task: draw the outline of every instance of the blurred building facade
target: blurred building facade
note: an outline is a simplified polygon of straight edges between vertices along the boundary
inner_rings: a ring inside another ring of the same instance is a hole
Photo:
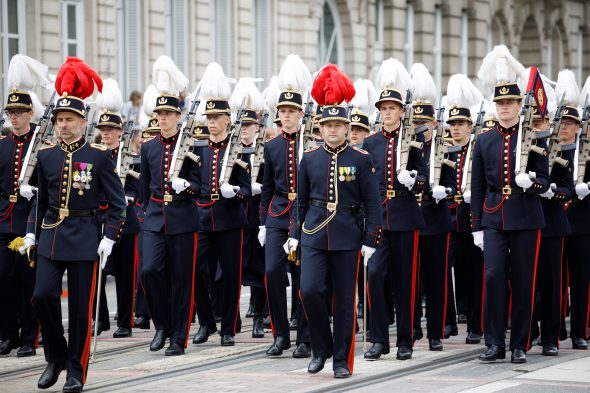
[[[160,54],[170,55],[189,78],[193,89],[209,61],[218,61],[231,77],[252,76],[267,79],[277,71],[288,53],[298,53],[313,72],[327,62],[337,63],[353,78],[373,78],[376,69],[385,58],[393,55],[409,66],[414,62],[423,62],[431,71],[439,87],[445,89],[447,79],[452,73],[463,72],[474,78],[483,57],[495,44],[506,44],[517,58],[526,65],[536,65],[551,78],[556,78],[558,71],[565,67],[572,68],[582,84],[590,71],[590,1],[578,0],[200,0],[0,0],[1,85],[2,97],[6,97],[5,75],[10,58],[15,53],[27,54],[48,65],[54,74],[68,55],[82,57],[103,76],[118,79],[125,97],[134,89],[143,90],[150,82],[152,64]]]

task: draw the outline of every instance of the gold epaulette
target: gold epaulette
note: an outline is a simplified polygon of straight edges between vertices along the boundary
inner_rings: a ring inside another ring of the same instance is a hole
[[[55,143],[48,141],[44,141],[41,147],[40,146],[40,150],[44,150],[55,147],[56,146]]]
[[[321,147],[320,146],[317,146],[313,147],[304,151],[304,153],[309,153],[317,150]]]
[[[107,151],[108,148],[105,146],[101,144],[92,143],[91,142],[90,147],[97,149],[101,151]]]

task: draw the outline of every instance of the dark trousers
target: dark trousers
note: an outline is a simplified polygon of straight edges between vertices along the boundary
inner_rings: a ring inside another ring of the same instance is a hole
[[[215,271],[209,272],[210,253],[214,252],[218,256],[223,276],[222,283],[223,287],[222,308],[221,335],[235,335],[238,321],[242,266],[242,228],[217,232],[207,231],[199,231],[199,246],[197,250],[197,269],[195,299],[199,325],[216,325],[211,300],[208,289],[209,273],[215,275]]]
[[[442,339],[444,335],[444,327],[446,314],[447,298],[448,260],[450,233],[445,234],[429,235],[420,236],[419,246],[420,254],[419,262],[423,273],[421,285],[426,296],[427,334],[427,338],[432,339]]]
[[[561,315],[561,289],[562,267],[561,262],[563,254],[564,241],[564,237],[543,237],[540,246],[536,281],[536,287],[539,301],[536,305],[537,313],[541,323],[541,340],[544,345],[552,345],[559,346],[560,317]]]
[[[142,282],[146,292],[146,296],[156,329],[170,331],[170,342],[186,347],[193,311],[193,297],[195,281],[195,257],[197,245],[197,233],[187,233],[175,235],[166,235],[160,232],[144,231],[143,248]]]
[[[30,267],[27,256],[9,249],[8,244],[18,235],[12,234],[0,234],[0,307],[2,314],[0,321],[0,340],[14,340],[21,345],[26,345],[37,348],[39,325],[31,303],[32,296],[35,285],[35,279],[36,269]]]
[[[575,235],[567,237],[565,243],[569,270],[570,290],[571,307],[570,312],[570,324],[571,326],[570,337],[588,339],[589,310],[588,305],[590,293],[589,289],[590,279],[590,265],[588,253],[590,242],[590,234],[585,235]]]
[[[360,258],[360,254],[357,250],[347,251],[329,251],[306,247],[302,247],[301,288],[304,310],[308,320],[312,345],[314,356],[326,356],[333,355],[333,368],[346,367],[352,374],[354,363],[354,359],[356,312],[355,306],[357,278]],[[334,308],[333,335],[330,329],[330,316],[326,304],[327,287],[326,282],[329,276],[332,283]]]
[[[464,292],[463,307],[467,317],[467,332],[479,334],[483,334],[483,304],[484,268],[483,253],[480,248],[474,245],[473,240],[473,235],[468,232],[453,232],[451,236],[450,255],[454,260],[455,288],[462,287]],[[459,311],[459,290],[457,288],[457,308]],[[449,294],[452,290],[452,281],[448,281],[448,285],[450,289]],[[447,315],[447,321],[449,321],[449,316]],[[451,298],[448,303],[452,302]],[[451,312],[449,308],[448,314]]]
[[[109,258],[112,260],[115,272],[117,301],[117,312],[118,316],[117,323],[117,327],[131,328],[134,324],[133,306],[134,304],[134,293],[136,285],[137,261],[138,263],[137,248],[137,234],[123,235],[118,243],[114,245],[112,253]]]
[[[484,238],[485,298],[484,313],[484,322],[485,342],[487,346],[494,345],[505,347],[505,327],[507,315],[506,308],[507,285],[506,276],[509,270],[512,296],[510,349],[528,350],[533,305],[535,277],[540,241],[540,230],[526,230],[504,231],[489,229],[484,229]]]
[[[288,283],[287,274],[290,262],[287,258],[287,254],[284,252],[283,245],[288,239],[288,230],[275,228],[267,228],[265,251],[265,282],[273,335],[276,336],[290,337],[288,316],[287,309],[287,297],[285,289]],[[297,319],[297,343],[310,343],[309,328],[302,307],[297,307],[297,312],[294,314]],[[296,295],[294,300],[299,306],[301,301],[298,290],[300,281],[301,268],[296,266],[291,266],[292,280],[291,285],[296,287],[291,291]]]
[[[141,279],[141,274],[143,263],[143,230],[137,236],[137,241],[136,245],[137,249],[137,256],[136,279],[135,304],[134,311],[136,317],[142,316],[150,318],[150,315],[143,285]]]
[[[65,362],[67,370],[67,376],[75,378],[85,383],[91,346],[91,319],[92,304],[96,287],[97,261],[54,261],[39,255],[37,265],[37,275],[36,285],[33,296],[33,304],[43,330],[43,334],[45,358],[47,362]],[[68,301],[68,315],[69,323],[67,344],[63,332],[60,295],[62,291],[62,284],[63,274],[67,269]]]
[[[417,262],[419,230],[394,232],[385,231],[380,245],[368,264],[368,303],[370,310],[370,332],[371,342],[389,344],[388,319],[386,293],[386,280],[391,270],[392,274],[396,309],[397,333],[397,341],[396,346],[412,347],[413,343],[414,306],[416,293]]]

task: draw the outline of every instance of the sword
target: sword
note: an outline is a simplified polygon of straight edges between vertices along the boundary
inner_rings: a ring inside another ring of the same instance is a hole
[[[91,360],[93,364],[95,361],[96,351],[98,331],[98,323],[100,304],[100,300],[102,288],[102,263],[104,259],[104,254],[100,252],[99,257],[99,261],[98,270],[99,268],[98,277],[98,287],[96,295],[96,304],[95,317],[94,319],[95,323],[94,327],[93,346],[93,350]]]
[[[367,268],[367,264],[363,263],[364,274],[363,279],[363,352],[367,351],[366,350],[366,339],[367,325],[366,321],[367,317],[367,274],[368,270]]]

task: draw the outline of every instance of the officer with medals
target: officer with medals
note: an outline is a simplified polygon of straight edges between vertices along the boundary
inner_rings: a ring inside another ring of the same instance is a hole
[[[335,66],[330,64],[321,69],[314,82],[312,93],[314,99],[324,108],[320,124],[324,145],[305,152],[300,165],[300,182],[296,210],[300,213],[291,218],[290,237],[284,246],[286,251],[293,252],[301,241],[301,294],[305,311],[309,322],[313,356],[308,368],[308,373],[316,373],[323,369],[326,358],[333,357],[334,378],[347,378],[353,373],[356,316],[355,311],[356,283],[361,253],[367,261],[374,252],[381,239],[382,231],[378,195],[378,186],[370,156],[365,151],[349,145],[346,140],[347,126],[349,122],[346,108],[338,104],[343,101],[350,101],[354,95],[354,88],[351,81]],[[330,319],[326,303],[326,279],[331,281],[333,289],[334,325],[333,334],[330,330]],[[360,215],[361,205],[365,210],[367,229],[363,230],[363,219]]]
[[[406,69],[398,60],[388,59],[381,66],[378,86],[382,88],[379,99],[375,105],[380,112],[384,128],[364,140],[363,147],[371,156],[375,165],[382,208],[384,234],[380,245],[368,265],[368,301],[370,305],[370,340],[374,345],[364,354],[365,360],[375,360],[389,353],[389,324],[387,307],[389,303],[386,292],[388,278],[393,277],[393,287],[395,292],[397,331],[397,359],[406,360],[412,357],[414,311],[419,230],[424,227],[424,221],[414,193],[419,193],[424,189],[426,181],[426,170],[420,149],[411,148],[406,169],[396,173],[398,141],[401,136],[401,120],[404,115],[404,100],[402,96],[411,85],[410,77]]]
[[[140,177],[142,208],[145,212],[143,227],[143,264],[141,272],[141,280],[154,324],[156,329],[156,333],[150,345],[150,351],[160,351],[164,346],[168,336],[171,343],[165,352],[165,356],[175,356],[184,354],[193,313],[193,299],[195,264],[195,251],[197,240],[198,217],[194,199],[198,185],[196,166],[192,160],[184,160],[178,177],[171,179],[170,172],[173,156],[180,134],[178,127],[180,116],[178,92],[186,88],[188,81],[168,57],[162,56],[154,63],[154,75],[164,74],[154,82],[161,95],[155,99],[155,110],[161,131],[159,135],[144,143],[141,148]]]
[[[221,346],[235,346],[234,337],[238,329],[240,291],[241,287],[243,227],[247,222],[242,204],[251,197],[251,182],[249,170],[235,164],[228,182],[223,180],[223,174],[226,169],[226,151],[236,147],[231,145],[228,131],[231,125],[230,108],[228,101],[231,91],[230,84],[218,63],[210,63],[206,69],[201,82],[201,96],[206,99],[205,112],[209,133],[208,145],[196,148],[196,153],[200,158],[197,174],[199,184],[197,202],[199,217],[199,245],[197,251],[197,269],[195,301],[200,328],[193,340],[193,344],[202,344],[217,330],[211,301],[207,288],[207,267],[213,254],[218,261],[223,275],[222,321],[221,319]],[[208,269],[210,274],[215,274],[215,270]],[[240,140],[234,142],[240,144]]]
[[[39,388],[46,389],[55,384],[62,370],[67,369],[67,377],[63,392],[81,392],[86,379],[90,351],[92,299],[94,295],[98,268],[97,253],[103,266],[123,230],[126,206],[123,188],[115,170],[115,162],[105,147],[87,143],[83,134],[87,123],[84,99],[92,94],[95,83],[101,90],[102,82],[96,72],[80,59],[68,57],[58,74],[55,85],[60,97],[53,112],[56,127],[61,139],[58,145],[42,149],[37,157],[38,190],[35,205],[31,210],[24,245],[19,251],[24,251],[38,240],[37,279],[32,301],[43,330],[45,357],[48,364],[38,383]],[[68,298],[69,334],[67,343],[63,334],[60,299],[63,275],[67,269],[69,297]],[[100,201],[103,196],[109,205],[106,224],[101,232],[98,213]],[[32,186],[21,187],[21,193],[29,193]]]
[[[542,227],[545,223],[539,195],[546,192],[549,187],[548,166],[547,156],[530,151],[525,173],[518,173],[515,163],[522,151],[517,151],[520,123],[520,115],[523,96],[516,81],[517,76],[525,74],[524,67],[515,60],[504,45],[495,47],[484,59],[477,76],[488,85],[494,85],[494,98],[499,120],[496,126],[480,134],[473,153],[471,203],[474,243],[484,251],[485,283],[484,328],[487,350],[478,357],[483,363],[505,358],[506,286],[506,272],[510,272],[512,292],[511,332],[509,348],[512,352],[511,361],[515,363],[526,363],[526,352],[530,347],[529,339],[533,301],[534,276]],[[546,150],[546,141],[537,138],[535,147]]]

